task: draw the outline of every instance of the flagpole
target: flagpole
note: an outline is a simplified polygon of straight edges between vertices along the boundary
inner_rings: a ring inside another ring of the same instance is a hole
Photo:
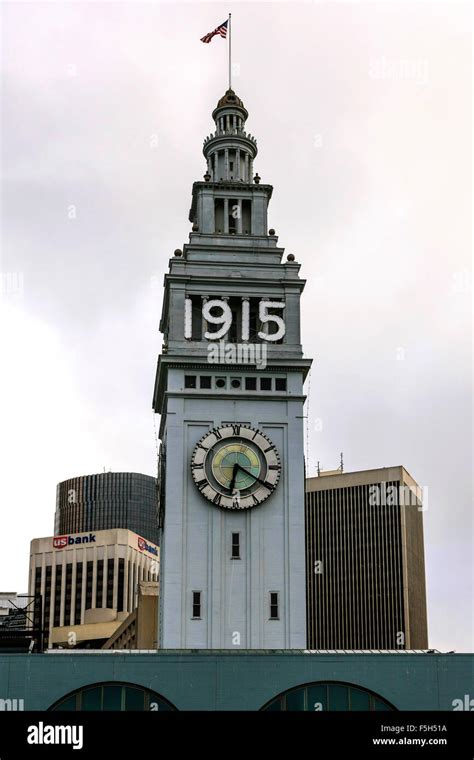
[[[231,88],[231,13],[229,13],[228,23],[229,33],[229,42],[228,46],[229,62],[229,91]]]

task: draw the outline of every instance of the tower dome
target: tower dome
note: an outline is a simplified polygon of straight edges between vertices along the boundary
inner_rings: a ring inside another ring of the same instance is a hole
[[[216,126],[215,132],[207,137],[204,142],[203,151],[207,164],[208,175],[213,182],[228,182],[251,183],[253,174],[253,161],[257,153],[256,139],[245,131],[245,122],[248,117],[248,113],[241,100],[232,89],[228,89],[220,99],[212,113],[212,117]]]

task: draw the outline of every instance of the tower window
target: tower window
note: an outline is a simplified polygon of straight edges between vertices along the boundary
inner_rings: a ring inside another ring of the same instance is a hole
[[[251,201],[247,199],[243,199],[241,207],[242,215],[242,230],[243,234],[251,234]]]
[[[215,200],[215,229],[216,233],[224,233],[224,200],[219,198]]]
[[[248,390],[256,390],[257,388],[257,378],[255,377],[246,377],[245,380],[245,389]]]
[[[279,620],[279,592],[270,592],[269,596],[270,606],[270,620]]]
[[[260,389],[266,391],[270,391],[272,388],[272,378],[268,377],[264,377],[260,378]]]
[[[232,172],[234,167],[234,162],[232,161],[230,161],[229,164],[230,171]]]
[[[287,389],[287,382],[286,378],[276,378],[275,381],[275,390],[278,391],[286,391]]]
[[[195,389],[196,387],[196,376],[192,376],[186,375],[184,379],[185,381],[184,386],[185,384],[185,388],[190,388]]]
[[[211,376],[200,376],[200,388],[203,389],[210,389],[211,387],[211,383],[212,379]]]
[[[202,591],[192,591],[192,619],[201,619],[201,603]]]
[[[237,533],[232,533],[232,544],[231,559],[240,559],[240,533],[236,532]]]
[[[228,228],[229,234],[236,234],[237,230],[237,220],[240,215],[240,208],[237,199],[228,199]]]

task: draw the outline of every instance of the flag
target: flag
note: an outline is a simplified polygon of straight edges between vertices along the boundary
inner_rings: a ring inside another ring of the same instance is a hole
[[[209,43],[215,35],[219,35],[225,39],[227,35],[227,31],[228,21],[228,20],[219,25],[216,29],[209,33],[204,36],[201,40],[204,43]]]

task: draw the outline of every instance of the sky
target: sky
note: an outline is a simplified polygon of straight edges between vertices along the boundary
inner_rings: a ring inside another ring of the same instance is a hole
[[[403,464],[429,496],[424,519],[430,646],[440,650],[473,651],[472,386],[471,341],[471,11],[468,3],[388,2],[189,2],[18,2],[1,4],[2,48],[0,334],[2,369],[0,376],[0,591],[26,592],[30,539],[53,534],[56,483],[69,477],[108,470],[156,473],[155,421],[151,406],[155,368],[162,341],[158,330],[163,280],[170,256],[188,240],[191,187],[206,171],[201,142],[214,129],[210,113],[227,88],[227,43],[219,38],[204,46],[199,39],[232,14],[233,86],[250,113],[246,128],[259,140],[255,167],[264,182],[275,186],[268,217],[286,251],[295,255],[307,284],[301,301],[304,354],[314,359],[308,390],[306,452],[308,474],[338,467],[341,450],[346,471]]]

